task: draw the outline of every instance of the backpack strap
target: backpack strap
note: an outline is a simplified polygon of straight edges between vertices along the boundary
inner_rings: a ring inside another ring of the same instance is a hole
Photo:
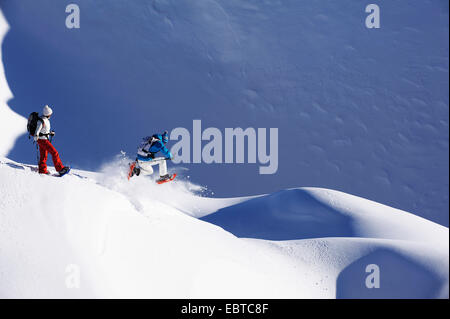
[[[154,135],[152,136],[150,136],[152,137],[148,139],[148,142],[150,146],[149,147],[149,148],[156,142],[161,140],[156,136]]]

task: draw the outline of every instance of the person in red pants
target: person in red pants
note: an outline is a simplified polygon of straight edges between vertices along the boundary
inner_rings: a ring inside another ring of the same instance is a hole
[[[54,132],[51,131],[50,120],[49,120],[53,112],[51,108],[46,104],[43,109],[42,114],[40,117],[40,121],[37,122],[37,126],[36,131],[34,136],[34,140],[38,143],[40,152],[39,169],[39,174],[49,174],[46,163],[49,152],[51,154],[55,169],[61,175],[63,175],[71,169],[68,167],[63,165],[61,160],[57,151],[51,143],[48,136],[54,136]]]

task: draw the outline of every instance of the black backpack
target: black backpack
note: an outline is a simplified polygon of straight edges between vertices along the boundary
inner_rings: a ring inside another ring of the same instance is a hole
[[[153,134],[155,135],[144,137],[143,140],[144,142],[150,144],[150,146],[149,148],[156,142],[161,140],[159,139],[157,134]]]
[[[29,136],[34,136],[36,131],[38,121],[41,121],[43,124],[43,120],[40,118],[38,113],[37,112],[33,112],[28,116],[27,130],[29,134]]]

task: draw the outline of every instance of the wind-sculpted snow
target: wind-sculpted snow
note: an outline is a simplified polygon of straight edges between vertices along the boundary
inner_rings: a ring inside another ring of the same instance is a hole
[[[36,174],[36,166],[17,163],[5,158],[0,161],[0,297],[61,298],[76,297],[199,298],[381,298],[448,298],[448,229],[414,215],[354,196],[326,189],[304,188],[285,190],[270,195],[225,199],[208,198],[202,192],[203,188],[186,181],[182,173],[179,180],[162,185],[155,184],[152,177],[136,177],[128,181],[125,176],[128,158],[121,156],[104,165],[103,172],[90,172],[73,169],[71,173],[61,178]],[[367,289],[367,265],[378,265],[381,276],[381,288]],[[79,288],[70,286],[74,268],[80,277]]]
[[[255,164],[187,164],[193,183],[205,185],[219,196],[230,197],[268,193],[300,185],[337,189],[408,211],[446,226],[449,222],[448,205],[449,102],[448,79],[448,0],[398,1],[381,0],[381,29],[366,29],[366,3],[354,0],[278,1],[242,0],[143,0],[109,1],[76,0],[80,10],[81,29],[67,29],[65,25],[67,1],[43,0],[0,0],[0,7],[10,27],[2,44],[2,60],[9,86],[14,96],[8,105],[25,118],[31,111],[39,111],[44,104],[50,104],[54,111],[52,126],[57,132],[54,142],[64,161],[91,170],[98,170],[98,166],[120,150],[134,153],[142,136],[180,127],[192,130],[193,120],[201,120],[204,128],[279,128],[279,160],[277,174],[268,176],[260,175]],[[34,155],[25,135],[20,137],[8,157],[21,162],[30,162]]]
[[[384,1],[381,30],[367,30],[364,26],[364,7],[355,0],[335,1],[143,1],[109,2],[81,0],[81,29],[71,30],[64,28],[65,4],[49,0],[0,1],[0,120],[0,155],[29,162],[35,159],[35,148],[24,135],[10,152],[17,137],[25,131],[25,116],[48,103],[54,108],[55,143],[65,162],[94,167],[104,163],[98,173],[75,169],[62,178],[38,175],[35,166],[0,157],[0,298],[449,298],[449,229],[429,220],[448,225],[448,4],[439,1],[417,2]],[[108,161],[120,149],[134,152],[139,137],[175,127],[190,127],[195,118],[212,127],[279,127],[280,164],[276,176],[259,176],[247,165],[212,165],[168,166],[179,174],[175,181],[156,186],[153,176],[126,179],[127,163],[132,160],[124,154]],[[427,219],[356,196],[323,188],[301,188],[285,189],[287,185],[319,185],[339,189],[407,209]],[[379,269],[380,287],[368,289],[367,280],[371,269]],[[258,196],[231,198],[208,198],[215,194],[273,193]],[[208,187],[198,186],[188,176],[206,183]]]
[[[222,227],[237,236],[273,240],[287,240],[324,237],[356,237],[385,238],[429,242],[439,246],[448,246],[448,240],[442,240],[448,233],[448,228],[403,211],[399,210],[371,201],[340,192],[330,190],[314,188],[299,188],[280,191],[272,194],[250,199],[230,207],[225,207],[212,214],[206,216],[201,219]],[[435,236],[430,236],[430,233],[439,234],[437,242]]]
[[[320,265],[335,275],[321,280],[328,281],[336,279],[336,298],[432,298],[448,296],[448,256],[449,245],[447,228],[406,212],[395,209],[364,199],[332,190],[312,188],[297,188],[246,200],[236,205],[221,208],[216,212],[200,219],[220,226],[239,237],[244,237],[269,240],[280,240],[272,243],[295,260],[308,260],[310,265]],[[367,289],[365,282],[367,276],[366,269],[367,265],[376,265],[381,271],[382,283],[379,289]]]

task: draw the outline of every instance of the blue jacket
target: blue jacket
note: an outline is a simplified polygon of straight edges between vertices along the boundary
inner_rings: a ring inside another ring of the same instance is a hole
[[[138,159],[146,161],[151,160],[152,160],[152,158],[149,153],[153,154],[154,155],[159,152],[161,152],[164,157],[167,158],[172,158],[172,154],[171,153],[167,148],[162,141],[162,137],[160,134],[156,134],[152,136],[159,139],[151,144],[148,142],[148,138],[145,138],[143,143],[141,145],[138,150],[138,154],[137,155]]]

